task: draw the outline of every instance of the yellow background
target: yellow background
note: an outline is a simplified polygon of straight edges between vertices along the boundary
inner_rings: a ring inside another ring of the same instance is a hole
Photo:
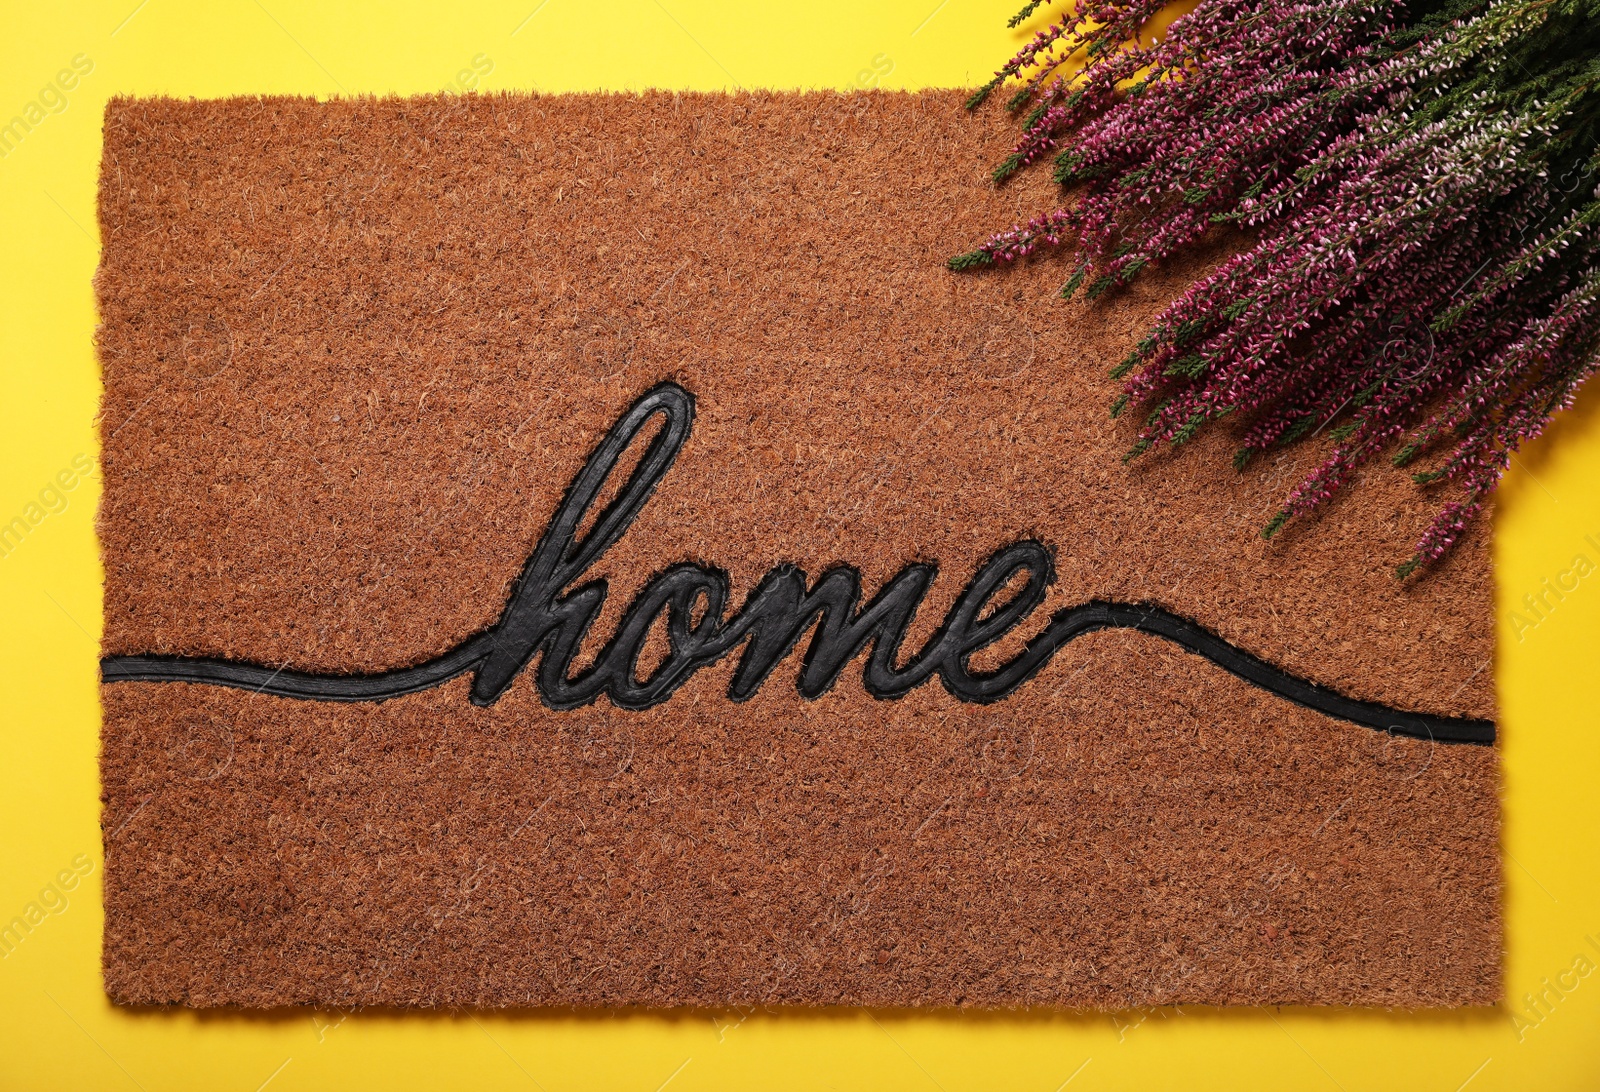
[[[81,853],[94,865],[89,878],[0,964],[0,1088],[291,1089],[443,1086],[521,1089],[872,1088],[945,1089],[1277,1088],[1442,1090],[1600,1088],[1600,976],[1527,1013],[1524,995],[1541,990],[1600,940],[1600,740],[1600,575],[1590,575],[1535,627],[1516,632],[1509,613],[1581,553],[1599,563],[1600,465],[1600,391],[1594,391],[1543,443],[1521,455],[1496,517],[1499,661],[1504,769],[1509,1001],[1498,1010],[1410,1015],[1368,1011],[1162,1009],[1122,1014],[953,1015],[850,1011],[776,1014],[562,1013],[419,1015],[296,1011],[269,1015],[113,1010],[100,989],[97,648],[100,608],[93,477],[71,491],[0,564],[0,923],[11,919]],[[21,111],[79,53],[94,69],[0,163],[0,524],[20,514],[78,453],[94,456],[98,387],[91,280],[97,259],[94,201],[102,107],[111,94],[170,95],[421,93],[446,89],[464,69],[493,62],[480,90],[969,86],[985,77],[1019,39],[1003,25],[1017,0],[924,0],[772,6],[693,0],[581,4],[574,0],[521,0],[516,4],[332,4],[277,0],[132,0],[74,5],[72,12],[7,0],[0,46],[0,124]]]

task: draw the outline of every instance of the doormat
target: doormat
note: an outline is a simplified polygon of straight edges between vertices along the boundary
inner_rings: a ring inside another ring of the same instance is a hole
[[[1093,306],[1062,304],[1054,265],[955,276],[943,260],[992,223],[1027,218],[1049,180],[993,188],[982,168],[1010,122],[965,114],[960,91],[911,94],[670,94],[368,100],[116,100],[107,111],[100,195],[103,406],[105,984],[116,1002],[195,1005],[606,1006],[830,1005],[1118,1008],[1163,1003],[1479,1006],[1500,995],[1501,934],[1489,551],[1482,524],[1436,573],[1404,585],[1389,570],[1432,517],[1431,503],[1400,475],[1378,473],[1315,520],[1264,543],[1257,530],[1320,452],[1316,441],[1237,474],[1218,450],[1142,468],[1121,463],[1132,425],[1106,418],[1111,365],[1204,262],[1172,266]]]

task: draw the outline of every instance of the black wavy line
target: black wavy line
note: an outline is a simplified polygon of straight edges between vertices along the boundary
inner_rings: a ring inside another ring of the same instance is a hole
[[[1289,674],[1232,645],[1200,625],[1155,606],[1094,601],[1059,613],[1009,661],[992,671],[972,670],[970,657],[1000,640],[1043,603],[1055,568],[1045,545],[1027,539],[1005,546],[979,567],[937,631],[916,655],[897,663],[897,650],[938,568],[926,561],[907,564],[862,606],[859,571],[845,565],[833,567],[812,582],[794,565],[777,565],[752,589],[741,609],[724,619],[730,591],[729,574],[706,565],[679,563],[660,571],[641,589],[592,665],[571,676],[568,670],[608,594],[604,579],[583,580],[590,567],[625,534],[689,437],[694,417],[694,397],[677,383],[663,382],[647,391],[618,419],[574,478],[515,584],[497,624],[426,664],[371,674],[317,674],[230,660],[133,655],[102,659],[103,681],[191,682],[235,687],[284,697],[332,701],[379,701],[430,688],[474,670],[470,701],[491,705],[538,654],[543,657],[533,679],[542,702],[554,709],[574,709],[606,695],[618,708],[645,709],[666,700],[696,671],[744,648],[727,693],[732,701],[748,700],[809,629],[814,632],[796,685],[804,698],[814,700],[831,688],[847,664],[866,651],[862,685],[875,699],[896,699],[937,675],[953,697],[978,704],[1002,700],[1038,673],[1064,644],[1095,629],[1130,628],[1171,640],[1258,687],[1330,716],[1390,733],[1444,742],[1493,743],[1493,722],[1431,716],[1355,700]],[[615,497],[589,523],[588,518],[623,459],[658,416],[663,422]],[[656,621],[665,619],[674,651],[647,680],[635,677],[644,643]],[[1025,576],[1008,599],[996,599]]]
[[[1429,715],[1354,699],[1291,674],[1235,646],[1203,626],[1156,606],[1094,601],[1059,613],[1050,628],[1056,648],[1086,634],[1105,629],[1130,629],[1167,639],[1259,688],[1330,717],[1396,735],[1441,742],[1489,745],[1496,740],[1494,721]],[[439,657],[416,666],[370,674],[319,674],[222,659],[133,655],[105,657],[100,663],[104,682],[184,682],[237,688],[288,698],[341,702],[382,701],[435,687],[476,667],[492,648],[493,631],[478,634]]]

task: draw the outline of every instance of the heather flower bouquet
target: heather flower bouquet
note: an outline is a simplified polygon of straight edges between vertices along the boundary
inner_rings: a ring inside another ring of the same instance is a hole
[[[1321,0],[1202,0],[1151,43],[1148,28],[1161,0],[1080,0],[1028,42],[969,103],[975,108],[999,87],[1014,88],[1009,107],[1024,116],[1021,138],[994,172],[998,181],[1046,156],[1074,200],[951,260],[954,270],[1014,261],[1038,250],[1076,243],[1063,295],[1099,296],[1224,224],[1251,228],[1248,245],[1174,300],[1113,374],[1125,382],[1112,414],[1134,409],[1144,417],[1129,459],[1163,443],[1178,446],[1220,418],[1237,414],[1240,468],[1258,453],[1322,433],[1333,439],[1332,453],[1287,496],[1263,535],[1322,505],[1368,461],[1383,455],[1443,496],[1437,518],[1396,573],[1402,578],[1444,556],[1481,508],[1516,450],[1573,399],[1600,352],[1600,192],[1600,0]],[[1034,0],[1011,23],[1016,26],[1042,5]]]

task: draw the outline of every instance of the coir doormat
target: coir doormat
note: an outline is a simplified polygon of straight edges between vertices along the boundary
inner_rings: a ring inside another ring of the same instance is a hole
[[[1059,265],[959,278],[941,267],[952,250],[1039,205],[1043,180],[996,191],[983,175],[1008,121],[964,114],[960,92],[902,95],[685,95],[114,103],[107,114],[100,196],[103,405],[105,981],[117,1002],[190,1004],[1102,1006],[1165,1002],[1485,1005],[1500,992],[1500,924],[1489,563],[1481,528],[1437,574],[1405,586],[1388,575],[1432,514],[1408,479],[1381,473],[1318,520],[1265,544],[1257,529],[1318,453],[1313,445],[1240,475],[1210,447],[1151,474],[1121,464],[1129,426],[1108,419],[1109,367],[1196,268],[1174,268],[1088,309],[1058,300]]]

